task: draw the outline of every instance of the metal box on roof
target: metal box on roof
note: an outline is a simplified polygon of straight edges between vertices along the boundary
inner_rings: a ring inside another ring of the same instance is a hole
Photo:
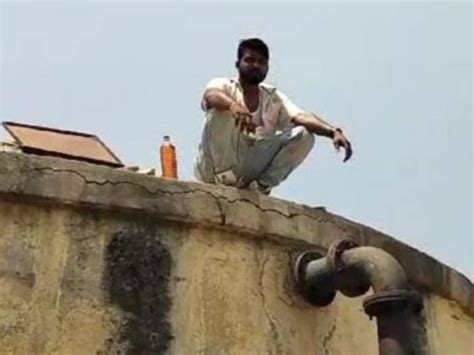
[[[4,127],[15,140],[23,152],[28,153],[54,156],[85,161],[98,164],[102,164],[117,167],[123,167],[124,165],[116,155],[95,135],[52,128],[24,124],[12,122],[3,122]]]

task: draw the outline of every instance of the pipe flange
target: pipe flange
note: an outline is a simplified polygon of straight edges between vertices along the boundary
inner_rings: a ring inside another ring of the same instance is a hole
[[[342,254],[347,250],[355,248],[359,246],[356,242],[350,239],[342,239],[344,240],[337,241],[331,244],[327,254],[327,259],[328,267],[336,273],[340,272],[344,269],[344,265],[341,259]]]
[[[293,265],[293,277],[295,281],[297,288],[301,290],[303,288],[304,284],[305,272],[307,264],[312,261],[325,257],[321,253],[314,251],[308,251],[300,254],[296,259]]]
[[[401,309],[410,308],[413,312],[418,313],[423,307],[422,297],[416,291],[401,290],[393,290],[391,291],[381,291],[366,298],[363,303],[365,313],[371,317]]]
[[[329,274],[331,279],[323,282],[325,286],[324,289],[328,292],[321,292],[305,282],[307,265],[311,262],[325,257],[322,254],[316,251],[307,251],[309,252],[304,252],[298,256],[293,265],[293,276],[296,288],[305,301],[316,307],[323,307],[329,305],[333,300],[336,294],[334,287],[328,285],[333,285],[332,274]]]

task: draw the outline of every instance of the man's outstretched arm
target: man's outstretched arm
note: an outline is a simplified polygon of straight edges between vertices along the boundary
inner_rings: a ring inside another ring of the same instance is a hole
[[[301,113],[296,116],[292,120],[295,125],[300,125],[305,127],[309,131],[317,135],[324,136],[332,139],[334,145],[337,151],[339,151],[341,147],[345,149],[344,163],[351,158],[352,154],[352,149],[350,141],[345,136],[341,129],[338,128],[323,120],[323,119],[312,113],[308,113],[304,112],[306,113]]]

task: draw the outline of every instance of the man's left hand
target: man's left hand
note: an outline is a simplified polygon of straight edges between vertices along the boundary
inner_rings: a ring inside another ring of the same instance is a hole
[[[348,161],[351,157],[353,152],[352,149],[351,144],[347,138],[345,136],[341,130],[338,129],[334,131],[334,135],[332,139],[333,141],[334,146],[337,152],[339,152],[341,147],[345,149],[345,155],[343,161],[344,162]]]

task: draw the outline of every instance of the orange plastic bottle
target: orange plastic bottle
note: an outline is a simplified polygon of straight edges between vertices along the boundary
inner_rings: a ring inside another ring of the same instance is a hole
[[[176,150],[174,146],[170,141],[170,137],[166,134],[163,138],[163,142],[160,148],[160,155],[162,171],[162,177],[170,179],[177,179],[178,176],[177,171],[177,165]]]

